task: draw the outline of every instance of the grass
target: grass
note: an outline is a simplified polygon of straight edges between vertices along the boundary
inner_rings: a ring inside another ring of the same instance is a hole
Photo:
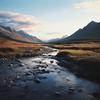
[[[40,44],[35,44],[23,43],[7,40],[0,40],[0,58],[9,58],[20,57],[24,57],[25,55],[25,57],[29,56],[33,56],[38,54],[41,48],[45,47],[44,46]]]
[[[80,50],[90,50],[94,51],[92,50],[96,51],[96,50],[100,52],[100,42],[89,42],[85,43],[76,43],[78,44],[74,43],[72,44],[58,45],[52,45],[51,47],[58,49],[67,49]]]
[[[100,60],[100,42],[88,42],[86,43],[76,43],[78,44],[74,43],[76,44],[72,43],[74,44],[59,45],[55,45],[51,46],[57,49],[59,49],[59,51],[60,51],[58,55],[65,55],[66,58],[70,57],[71,58],[75,59],[75,60],[79,59],[83,59],[87,58],[85,59],[91,58]]]
[[[60,52],[58,53],[63,54],[63,53],[68,57],[65,58],[69,57],[72,58],[76,60],[82,59],[86,59],[93,58],[97,60],[100,60],[100,53],[94,52],[95,51],[85,50],[77,50],[69,49],[67,50],[60,50]],[[68,55],[69,56],[67,56],[67,55]]]
[[[78,45],[74,44],[64,45],[65,46],[61,45],[57,45],[53,47],[59,48],[60,51],[59,52],[57,55],[57,57],[65,59],[63,60],[65,61],[60,60],[59,64],[65,67],[66,67],[77,74],[79,76],[81,76],[97,82],[100,82],[100,45],[99,43],[95,44],[97,43],[89,43],[83,44],[84,43],[80,44],[76,44]]]

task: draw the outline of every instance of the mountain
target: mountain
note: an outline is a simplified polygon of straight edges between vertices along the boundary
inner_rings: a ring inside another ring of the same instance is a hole
[[[60,38],[54,38],[56,39],[51,39],[47,41],[47,43],[50,42],[55,42],[60,40]]]
[[[61,43],[74,42],[88,41],[100,41],[100,22],[98,23],[93,21],[91,22],[86,26],[82,29],[77,30],[75,33],[68,37],[62,38],[59,40],[54,42],[57,43]]]
[[[23,42],[36,43],[42,43],[42,41],[36,37],[29,35],[23,31],[21,31],[23,30],[17,31],[13,28],[0,25],[0,39],[7,39],[16,41]]]
[[[16,31],[16,33],[22,37],[23,37],[33,42],[34,43],[42,43],[42,41],[36,37],[28,34],[25,32],[21,30],[20,31]]]

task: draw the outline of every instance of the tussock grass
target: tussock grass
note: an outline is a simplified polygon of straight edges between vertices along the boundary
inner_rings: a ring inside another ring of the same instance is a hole
[[[23,43],[7,40],[0,40],[0,58],[6,58],[4,57],[8,58],[23,57],[25,57],[37,55],[41,48],[45,47],[44,46],[40,44],[35,44]]]

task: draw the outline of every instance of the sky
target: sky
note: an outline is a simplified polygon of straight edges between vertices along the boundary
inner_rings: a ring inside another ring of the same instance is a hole
[[[15,28],[17,30],[23,30],[29,34],[36,36],[41,39],[43,40],[47,40],[55,38],[60,38],[64,36],[68,36],[72,34],[80,28],[82,28],[88,24],[89,22],[94,21],[99,22],[100,20],[100,0],[1,0],[0,3],[0,24],[2,24],[6,26],[10,26]]]

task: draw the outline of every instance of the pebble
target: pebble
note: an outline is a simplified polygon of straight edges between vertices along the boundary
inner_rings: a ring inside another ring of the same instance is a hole
[[[31,73],[30,72],[26,72],[25,75],[31,75]]]
[[[40,83],[41,82],[39,78],[34,78],[34,80],[36,83]]]
[[[57,96],[61,96],[61,93],[59,92],[55,92],[56,97]]]
[[[17,74],[16,79],[20,79],[20,76],[18,75]]]
[[[54,63],[54,61],[50,61],[50,63]]]
[[[22,63],[20,63],[19,66],[22,67],[25,65]]]
[[[76,89],[74,89],[71,87],[69,87],[68,91],[69,89],[68,93],[70,94],[73,94],[75,90]]]

